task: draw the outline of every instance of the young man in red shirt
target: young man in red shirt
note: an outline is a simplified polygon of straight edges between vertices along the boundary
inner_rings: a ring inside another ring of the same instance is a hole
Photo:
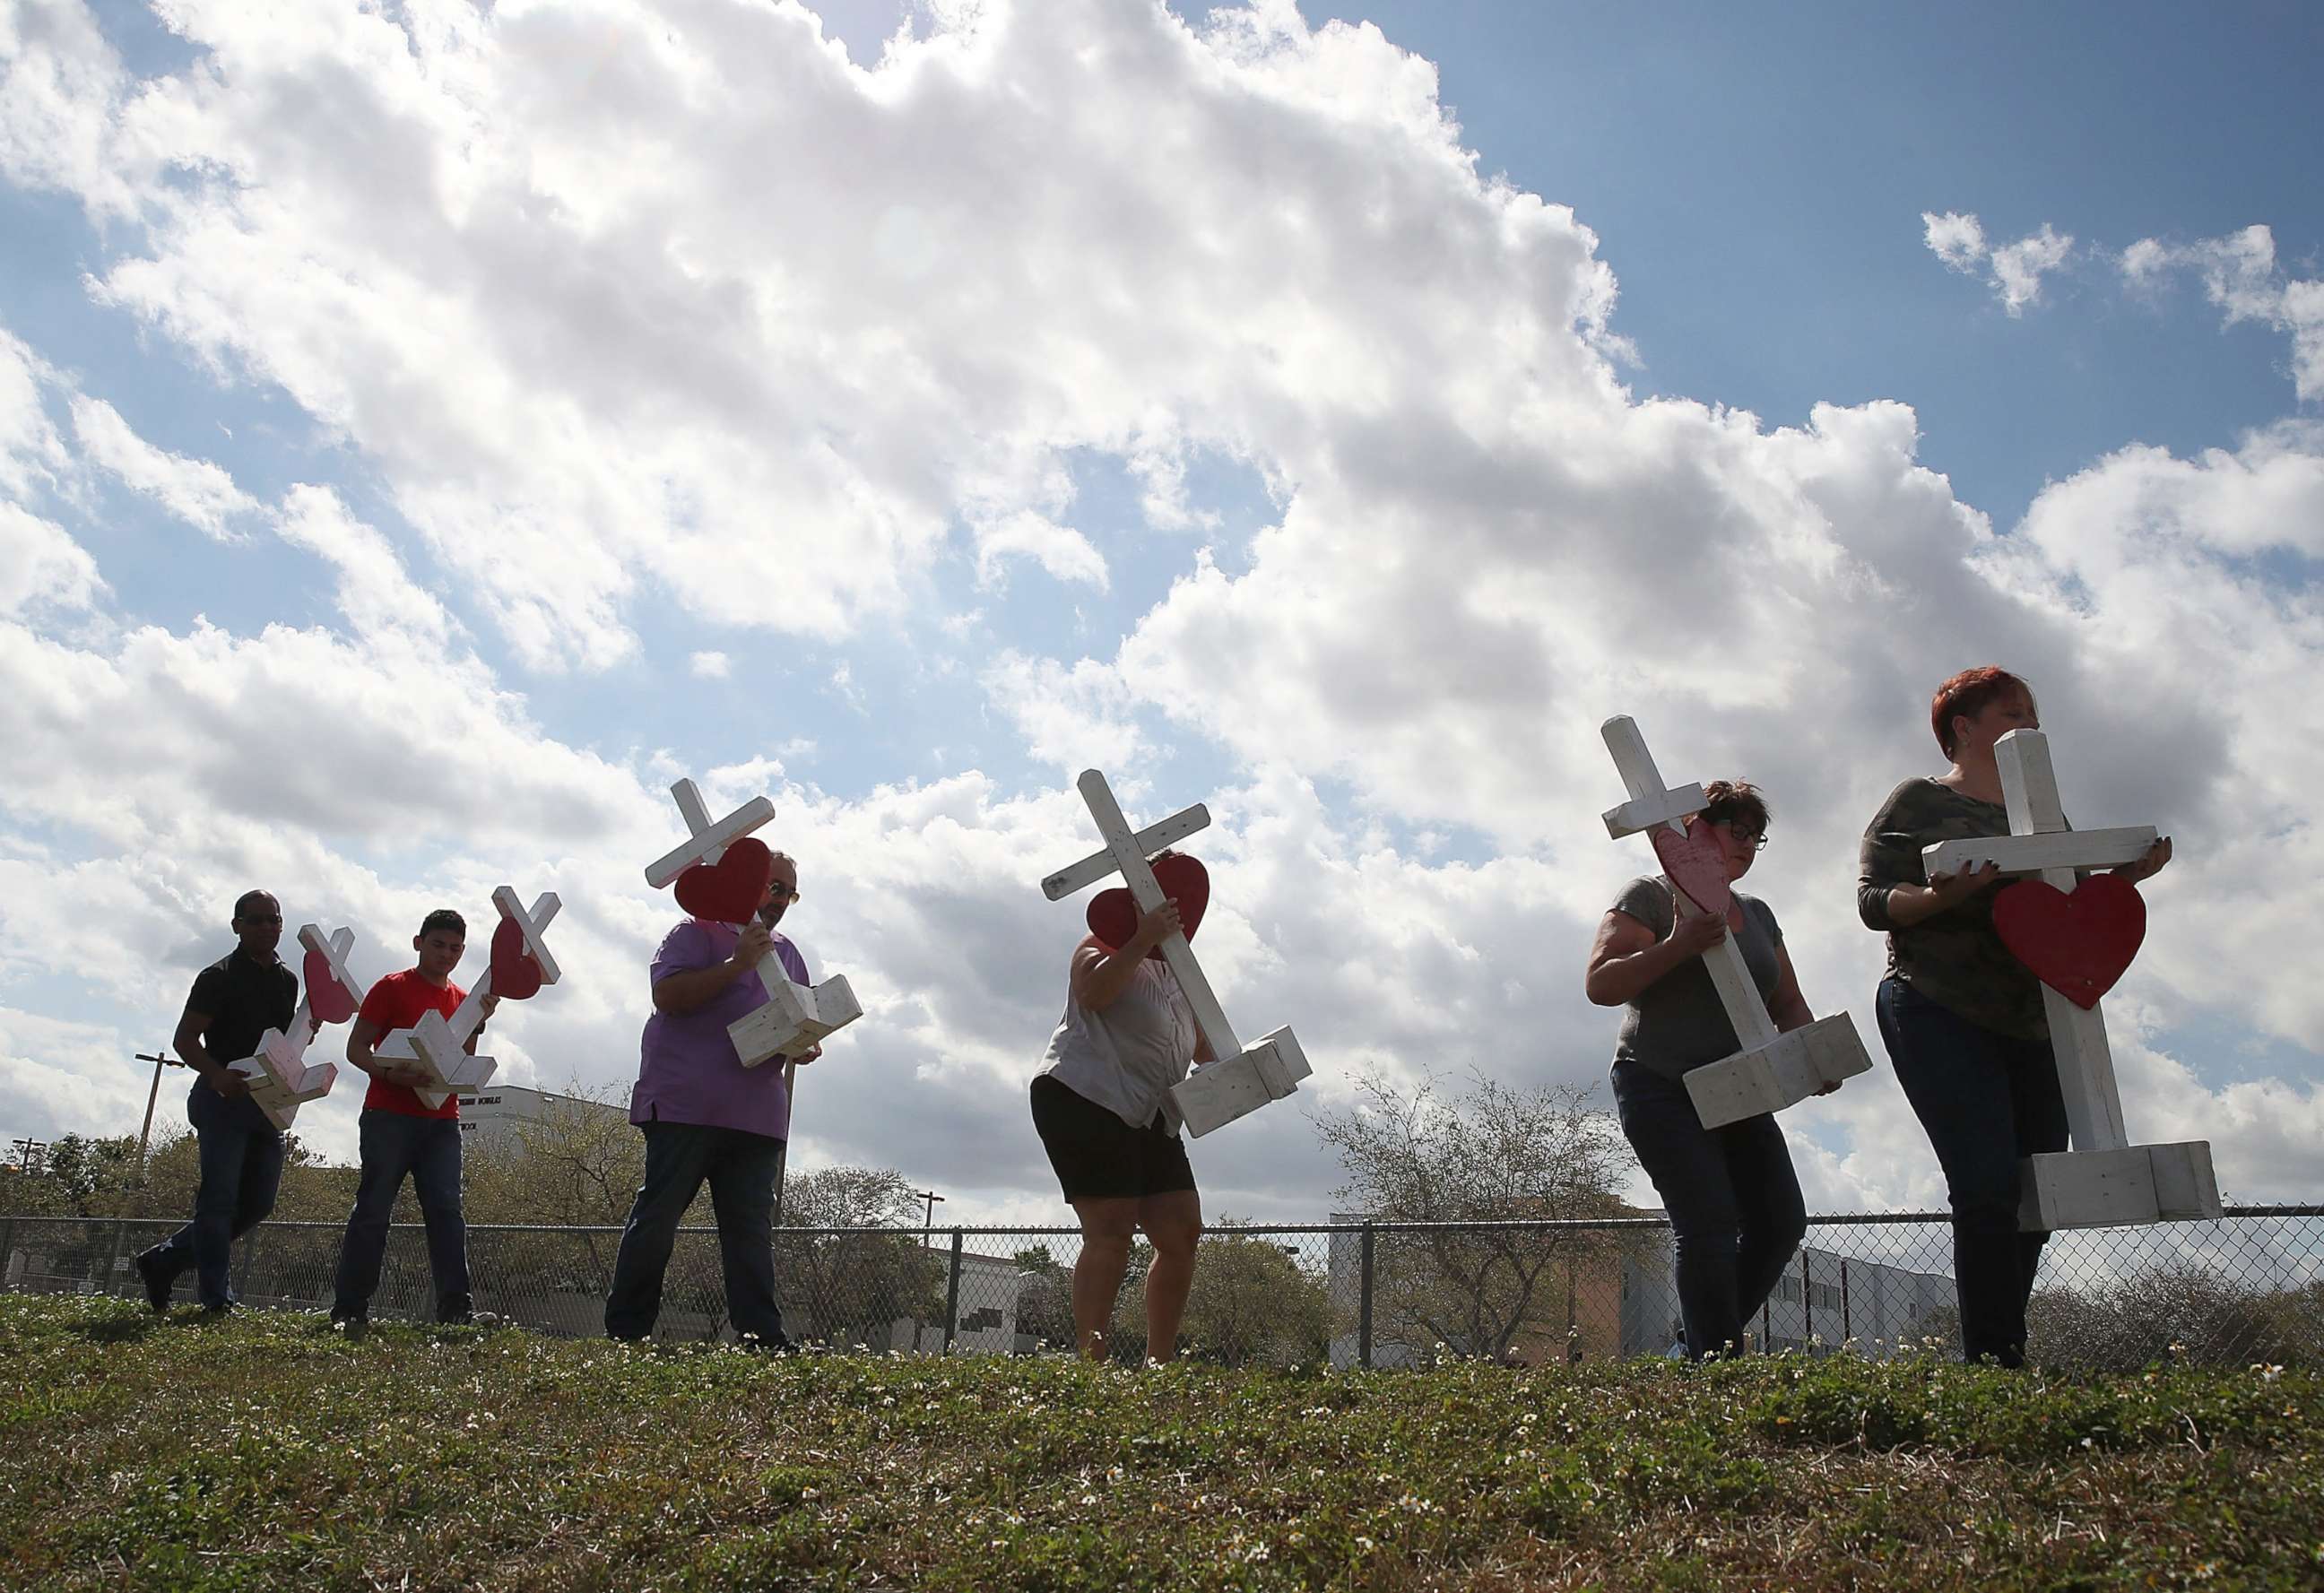
[[[448,1096],[438,1109],[425,1106],[412,1087],[427,1082],[428,1074],[413,1062],[377,1056],[374,1048],[387,1035],[411,1027],[430,1009],[450,1018],[467,993],[449,978],[465,953],[465,922],[456,911],[439,909],[428,914],[413,944],[419,961],[413,969],[383,977],[366,993],[346,1046],[348,1063],[372,1077],[359,1120],[361,1179],[337,1268],[332,1321],[360,1331],[378,1284],[392,1208],[407,1173],[411,1177],[424,1221],[439,1322],[466,1322],[474,1320],[461,1201],[461,1150],[456,1096]],[[481,1005],[487,1017],[498,1001],[487,995]],[[466,1041],[472,1054],[483,1028]]]

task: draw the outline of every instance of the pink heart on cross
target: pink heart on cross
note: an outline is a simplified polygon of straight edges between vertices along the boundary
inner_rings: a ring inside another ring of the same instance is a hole
[[[1650,832],[1653,846],[1667,877],[1702,912],[1727,915],[1731,900],[1724,850],[1709,823],[1699,814],[1688,819],[1683,835],[1675,832],[1667,824],[1655,824]]]
[[[489,967],[492,993],[505,999],[524,1000],[536,994],[544,983],[544,971],[527,949],[523,926],[512,918],[503,918],[493,933]]]
[[[304,985],[310,1014],[318,1025],[337,1024],[351,1019],[359,1008],[358,997],[339,983],[329,959],[321,952],[310,947],[303,959]]]

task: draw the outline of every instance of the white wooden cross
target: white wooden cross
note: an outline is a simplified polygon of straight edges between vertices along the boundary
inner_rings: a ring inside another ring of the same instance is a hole
[[[231,1070],[247,1080],[251,1097],[278,1130],[291,1128],[300,1105],[327,1095],[338,1076],[335,1062],[307,1062],[307,1054],[322,1024],[314,1015],[314,980],[309,976],[289,1030],[266,1029],[254,1055],[229,1064]],[[318,925],[308,923],[300,928],[298,940],[324,962],[349,1008],[358,1004],[366,987],[353,975],[346,958],[354,943],[353,929],[343,926],[326,938]]]
[[[1223,1013],[1183,933],[1173,932],[1158,947],[1186,999],[1214,1060],[1196,1069],[1169,1091],[1169,1110],[1196,1137],[1293,1092],[1312,1070],[1288,1026],[1271,1031],[1246,1050]],[[1076,782],[1106,848],[1045,879],[1042,889],[1054,901],[1113,872],[1120,872],[1140,913],[1151,913],[1167,900],[1149,863],[1149,854],[1208,825],[1207,808],[1199,804],[1134,834],[1100,771],[1091,769]]]
[[[2129,1143],[2103,1017],[2095,1005],[2085,1009],[2043,983],[2042,993],[2067,1113],[2071,1151],[2033,1156],[2025,1161],[2020,1225],[2028,1231],[2220,1218],[2222,1210],[2208,1141],[2136,1146]],[[2067,829],[2045,734],[2019,729],[1997,741],[1996,755],[2009,820],[2010,836],[1953,840],[1924,847],[1922,859],[1927,878],[1994,863],[2004,874],[2034,874],[2064,893],[2076,889],[2078,870],[2109,868],[2140,861],[2157,840],[2152,825],[2078,832]]]
[[[433,1110],[453,1095],[481,1090],[497,1070],[494,1057],[471,1054],[465,1048],[483,1021],[482,1001],[493,991],[489,965],[449,1019],[430,1009],[411,1028],[389,1033],[374,1049],[383,1059],[413,1063],[428,1076],[428,1082],[412,1087],[420,1100]],[[527,911],[511,886],[495,889],[493,898],[502,918],[518,923],[528,952],[541,968],[543,985],[557,982],[560,972],[542,937],[561,907],[561,900],[555,892],[543,892]]]
[[[1702,957],[1740,1046],[1735,1054],[1686,1072],[1684,1082],[1703,1127],[1712,1128],[1787,1108],[1870,1067],[1870,1060],[1846,1010],[1778,1033],[1748,970],[1736,937],[1731,934],[1712,945]],[[1708,796],[1701,784],[1667,789],[1633,719],[1621,714],[1604,721],[1600,731],[1631,799],[1602,815],[1609,835],[1617,839],[1665,824],[1683,834],[1686,819],[1707,806]],[[1684,891],[1673,888],[1675,916],[1694,916],[1700,910]]]
[[[770,951],[757,969],[770,999],[729,1025],[728,1033],[742,1065],[752,1068],[778,1054],[786,1057],[786,1089],[795,1081],[795,1059],[813,1050],[834,1033],[862,1016],[862,1008],[844,976],[835,976],[814,987],[796,984],[778,954]],[[656,861],[645,872],[649,885],[659,889],[696,862],[715,863],[728,845],[768,823],[775,814],[770,801],[762,795],[714,824],[696,783],[686,778],[671,787],[672,796],[692,835],[689,841]]]

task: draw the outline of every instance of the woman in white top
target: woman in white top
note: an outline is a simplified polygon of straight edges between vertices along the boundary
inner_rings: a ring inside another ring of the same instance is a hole
[[[1190,1287],[1202,1222],[1199,1194],[1166,1092],[1209,1055],[1185,997],[1156,948],[1182,925],[1178,905],[1169,901],[1139,919],[1134,934],[1117,950],[1091,934],[1080,942],[1071,958],[1067,1007],[1030,1091],[1035,1125],[1084,1233],[1072,1290],[1078,1351],[1093,1359],[1107,1358],[1106,1331],[1127,1267],[1134,1233],[1142,1227],[1156,1250],[1145,1284],[1148,1357],[1171,1360]]]

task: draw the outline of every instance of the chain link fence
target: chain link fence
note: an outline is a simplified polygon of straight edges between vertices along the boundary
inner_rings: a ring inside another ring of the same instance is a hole
[[[1203,1238],[1180,1345],[1187,1352],[1235,1364],[1416,1365],[1452,1354],[1535,1363],[1669,1353],[1679,1336],[1668,1223],[1656,1218],[1416,1225],[1348,1218],[1314,1225],[1219,1225]],[[2042,1363],[2131,1370],[2170,1357],[2217,1365],[2324,1363],[2324,1205],[2231,1207],[2221,1220],[2054,1234],[2047,1248],[2031,1315],[2031,1353]],[[1071,1348],[1074,1228],[783,1229],[773,1238],[779,1298],[791,1337],[844,1350],[1028,1354]],[[1817,1216],[1756,1324],[1755,1349],[1877,1356],[1949,1351],[1958,1343],[1950,1220],[1942,1213]],[[476,1306],[537,1331],[570,1337],[599,1333],[619,1229],[476,1225],[467,1230]],[[6,1291],[140,1295],[134,1256],[180,1226],[171,1220],[0,1217]],[[245,1305],[317,1310],[328,1306],[341,1223],[267,1222],[236,1244],[233,1281]],[[669,1340],[731,1337],[714,1229],[681,1229],[669,1273],[658,1335]],[[434,1315],[423,1229],[401,1223],[392,1229],[373,1317],[428,1321]],[[1133,1256],[1110,1336],[1119,1357],[1145,1356],[1143,1246]]]

